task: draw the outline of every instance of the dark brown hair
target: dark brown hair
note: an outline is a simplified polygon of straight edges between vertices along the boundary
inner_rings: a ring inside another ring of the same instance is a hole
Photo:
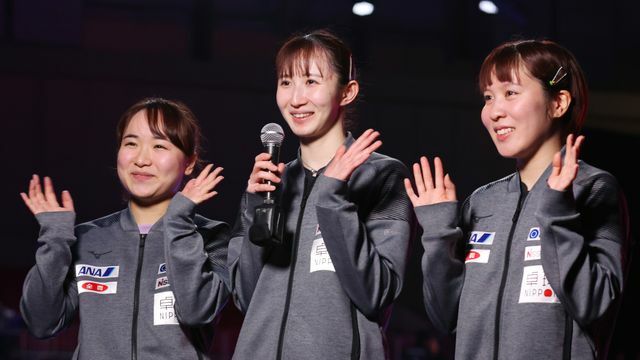
[[[171,143],[177,147],[190,159],[195,156],[196,164],[198,164],[201,151],[201,131],[197,119],[190,109],[183,102],[158,98],[147,98],[138,102],[127,109],[120,119],[116,129],[116,133],[118,146],[121,144],[124,133],[132,118],[140,111],[144,111],[147,120],[151,131],[155,136],[168,139]]]
[[[571,95],[571,103],[563,118],[565,135],[571,133],[578,133],[584,124],[588,106],[588,89],[584,74],[575,57],[569,50],[550,40],[519,40],[504,43],[495,48],[485,59],[481,67],[479,75],[479,88],[482,93],[491,83],[491,75],[494,74],[499,81],[513,81],[513,75],[518,79],[521,65],[534,78],[540,82],[548,98],[552,98],[562,90],[568,91]],[[565,72],[565,76],[561,78]]]

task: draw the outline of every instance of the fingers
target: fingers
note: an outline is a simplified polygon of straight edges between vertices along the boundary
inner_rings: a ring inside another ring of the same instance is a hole
[[[455,185],[451,179],[449,174],[446,174],[444,178],[444,183],[446,196],[448,200],[457,200],[456,189]]]
[[[408,178],[404,178],[404,186],[407,194],[410,200],[414,206],[415,207],[418,201],[418,198],[415,193],[413,188],[412,187],[411,182]],[[418,164],[413,164],[416,165]]]
[[[48,204],[58,206],[58,202],[55,194],[53,184],[51,178],[45,175],[44,180],[44,196],[45,200]]]
[[[75,211],[74,208],[74,204],[71,196],[69,191],[65,190],[64,189],[61,196],[63,208],[64,208],[70,211]]]
[[[205,167],[195,179],[195,184],[198,185],[207,178],[213,166],[213,164],[209,164],[205,166]]]
[[[441,160],[439,157],[435,157],[434,160],[435,182],[435,187],[438,188],[444,188],[444,174],[443,165]]]
[[[424,185],[427,190],[433,189],[434,187],[433,182],[433,178],[432,174],[428,160],[428,158],[424,156],[423,155],[420,159],[422,173]]]

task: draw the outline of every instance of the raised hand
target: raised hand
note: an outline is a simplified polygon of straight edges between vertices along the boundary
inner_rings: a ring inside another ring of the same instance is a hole
[[[348,149],[343,145],[337,150],[335,155],[331,162],[327,167],[323,175],[345,181],[349,179],[354,170],[363,163],[377,149],[382,145],[381,140],[375,140],[379,137],[380,133],[371,129],[367,129]]]
[[[195,203],[199,204],[217,195],[219,193],[213,189],[225,178],[219,174],[223,171],[223,167],[218,167],[211,171],[213,164],[208,164],[197,177],[190,180],[186,183],[181,193]]]
[[[408,178],[404,180],[405,189],[414,207],[428,205],[457,200],[454,183],[451,180],[448,174],[444,175],[442,160],[438,157],[434,157],[434,162],[435,180],[433,177],[427,157],[420,157],[420,164],[414,163],[413,168],[414,179],[416,186],[417,192],[414,191]]]
[[[248,181],[247,192],[253,193],[262,192],[273,191],[276,189],[275,185],[267,183],[266,180],[276,184],[281,182],[281,175],[285,169],[284,163],[277,164],[277,166],[270,161],[271,155],[267,153],[262,153],[256,156],[253,168]]]
[[[584,140],[584,136],[578,136],[574,143],[574,134],[568,134],[565,150],[564,164],[562,161],[561,152],[557,152],[554,156],[552,164],[552,171],[547,181],[550,188],[559,191],[564,191],[570,186],[577,176],[578,170],[578,157],[581,146]]]
[[[34,215],[45,212],[70,211],[74,211],[73,201],[69,192],[65,190],[61,194],[62,205],[61,207],[56,197],[52,181],[50,177],[44,177],[44,193],[42,189],[39,176],[34,174],[30,180],[28,194],[21,191],[20,195],[26,205]]]

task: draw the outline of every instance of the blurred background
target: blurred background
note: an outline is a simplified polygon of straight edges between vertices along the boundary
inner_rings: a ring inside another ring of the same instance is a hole
[[[634,237],[638,238],[638,189],[632,182],[640,138],[640,74],[637,70],[640,45],[639,2],[632,0],[587,1],[581,0],[495,0],[491,2],[464,0],[372,0],[373,12],[363,17],[355,14],[352,0],[0,0],[0,97],[2,181],[0,226],[3,230],[0,254],[0,359],[69,359],[76,344],[77,324],[50,340],[37,340],[28,334],[17,311],[23,279],[34,262],[38,225],[19,197],[33,173],[52,176],[57,190],[69,189],[75,202],[78,221],[84,222],[124,208],[115,168],[115,125],[126,108],[143,97],[158,96],[181,100],[191,107],[200,120],[207,140],[205,158],[225,168],[220,195],[199,210],[208,217],[233,222],[255,155],[262,150],[259,138],[260,127],[269,122],[283,123],[275,102],[274,55],[281,43],[292,33],[328,26],[348,41],[354,51],[362,90],[357,109],[356,136],[369,126],[381,131],[384,144],[380,151],[410,164],[423,154],[442,157],[457,186],[459,199],[467,197],[474,188],[514,171],[514,163],[500,158],[480,122],[481,97],[476,88],[477,72],[484,57],[497,44],[513,38],[550,38],[572,50],[582,65],[591,87],[591,105],[584,133],[587,137],[582,156],[587,162],[612,172],[623,186],[631,211]],[[387,332],[391,359],[452,359],[452,338],[434,332],[423,310],[419,261],[422,250],[415,242],[403,292],[396,304]],[[631,331],[640,320],[638,308],[638,262],[632,264],[624,306],[614,335],[611,359],[639,359],[640,348]],[[230,302],[221,316],[212,354],[218,359],[229,359],[243,318]],[[285,125],[287,134],[281,158],[291,160],[298,146]]]

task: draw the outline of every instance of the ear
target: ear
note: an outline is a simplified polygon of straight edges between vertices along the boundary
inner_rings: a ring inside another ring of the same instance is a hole
[[[350,80],[344,88],[342,92],[342,94],[340,104],[341,106],[345,106],[353,102],[356,98],[359,92],[359,86],[358,82],[354,80]]]
[[[552,118],[559,118],[563,116],[566,112],[571,104],[572,98],[570,92],[566,90],[562,90],[557,93],[554,97],[551,102],[551,110],[550,108]]]
[[[196,163],[198,157],[197,154],[193,154],[188,160],[187,166],[185,169],[184,174],[187,176],[191,175],[195,167]]]

